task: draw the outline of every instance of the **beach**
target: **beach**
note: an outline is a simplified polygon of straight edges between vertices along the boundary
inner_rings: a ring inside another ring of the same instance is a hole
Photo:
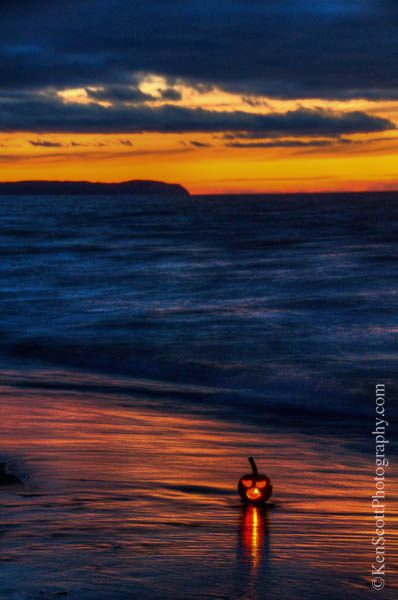
[[[170,404],[129,394],[129,382],[58,371],[28,374],[5,373],[1,392],[2,453],[13,458],[13,465],[25,478],[25,485],[1,489],[1,528],[2,598],[32,599],[65,596],[74,599],[146,598],[151,599],[205,599],[320,598],[370,598],[372,594],[369,583],[373,549],[370,517],[371,461],[367,455],[354,450],[336,432],[317,436],[307,433],[293,433],[282,428],[228,423],[205,413],[188,415]],[[275,484],[270,508],[243,507],[235,489],[240,476],[248,471],[247,454],[255,455],[261,472],[266,472]],[[382,598],[395,598],[398,583],[392,569],[398,555],[397,514],[390,504],[388,543],[389,587]],[[89,391],[94,384],[119,390],[114,394]],[[396,493],[396,483],[389,482],[389,495]]]
[[[370,598],[374,528],[371,499],[374,492],[375,458],[372,431],[375,421],[375,384],[382,382],[386,385],[386,410],[392,422],[397,414],[392,398],[396,362],[392,315],[397,313],[392,251],[396,243],[397,197],[392,194],[336,196],[178,198],[9,198],[1,200],[2,337],[0,379],[1,459],[24,483],[0,487],[0,524],[1,598],[5,600],[48,600],[64,596],[73,600],[143,599],[148,600],[228,600]],[[275,488],[268,508],[244,507],[236,491],[239,478],[249,471],[248,456],[255,456],[260,472],[269,475]],[[389,499],[385,588],[379,598],[396,598],[397,512]],[[388,497],[391,501],[398,490],[391,470],[386,473]],[[394,447],[388,448],[393,463]]]

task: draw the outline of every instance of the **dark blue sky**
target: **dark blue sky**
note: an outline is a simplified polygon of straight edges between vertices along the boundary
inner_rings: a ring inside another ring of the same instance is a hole
[[[166,77],[170,87],[164,93],[165,104],[179,97],[173,86],[177,80],[202,89],[213,86],[242,95],[261,95],[271,98],[292,99],[313,98],[349,100],[355,98],[378,100],[396,99],[398,92],[397,46],[398,4],[390,0],[133,0],[39,0],[33,1],[13,0],[2,2],[0,29],[0,130],[63,131],[195,131],[244,130],[263,133],[303,133],[336,134],[390,129],[392,124],[382,119],[356,113],[337,123],[324,113],[312,115],[299,110],[276,123],[260,117],[248,119],[242,115],[215,115],[181,107],[149,107],[144,104],[148,98],[137,87],[142,74],[153,73]],[[54,94],[58,89],[101,86],[102,98],[113,103],[108,112],[98,106],[64,106]],[[135,102],[127,111],[126,102]]]
[[[48,85],[67,86],[123,82],[129,79],[132,72],[149,71],[240,91],[285,97],[310,97],[343,98],[359,97],[396,98],[398,73],[397,62],[398,4],[389,0],[262,0],[134,0],[27,1],[3,1],[0,28],[0,84],[3,89],[32,88]]]

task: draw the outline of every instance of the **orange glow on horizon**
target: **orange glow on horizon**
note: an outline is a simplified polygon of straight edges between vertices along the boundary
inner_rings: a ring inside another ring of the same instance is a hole
[[[378,136],[376,140],[370,135],[350,136],[351,143],[341,144],[338,140],[326,147],[230,147],[220,134],[136,134],[132,135],[68,134],[48,134],[16,133],[0,135],[0,181],[40,180],[81,180],[115,182],[133,179],[152,179],[183,184],[192,194],[233,193],[277,193],[388,190],[398,189],[398,176],[396,169],[398,154],[398,135]]]
[[[90,134],[74,133],[0,133],[0,181],[40,180],[56,180],[117,182],[135,179],[151,179],[182,184],[193,194],[284,193],[383,190],[398,190],[398,175],[396,167],[398,156],[398,128],[379,132],[328,137],[324,135],[305,136],[285,135],[259,138],[232,132]],[[214,88],[195,89],[183,81],[175,81],[172,86],[177,98],[165,101],[161,94],[171,87],[164,77],[149,72],[138,81],[138,89],[151,97],[145,104],[153,109],[166,104],[186,109],[231,112],[238,111],[257,114],[282,113],[303,109],[329,111],[336,114],[357,111],[398,122],[398,102],[357,99],[352,100],[296,99],[284,100],[259,96],[246,97]],[[89,92],[100,88],[87,87],[58,90],[55,94],[63,104],[98,104],[104,107],[112,105],[109,101],[99,101],[89,97]]]
[[[56,180],[117,182],[132,179],[152,179],[183,184],[192,194],[245,193],[277,193],[388,190],[398,189],[398,176],[396,169],[398,154],[398,137],[374,142],[353,144],[343,148],[337,145],[328,148],[229,148],[216,136],[209,134],[194,135],[187,137],[174,134],[108,135],[39,135],[26,133],[0,136],[1,181],[13,181],[47,179]]]

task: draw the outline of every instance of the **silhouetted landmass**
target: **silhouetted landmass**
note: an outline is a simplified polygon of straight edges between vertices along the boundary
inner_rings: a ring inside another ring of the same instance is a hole
[[[170,184],[156,181],[136,180],[132,180],[120,183],[94,183],[86,181],[77,182],[71,181],[29,181],[7,182],[0,183],[0,195],[119,195],[123,194],[162,195],[176,195],[184,197],[188,197],[189,193],[184,187],[178,184]]]

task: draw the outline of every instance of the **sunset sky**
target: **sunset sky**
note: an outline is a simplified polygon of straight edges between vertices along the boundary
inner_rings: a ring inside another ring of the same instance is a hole
[[[398,98],[397,39],[398,13],[396,0],[81,0],[31,1],[17,0],[3,2],[0,29],[0,181],[39,179],[117,181],[132,179],[153,179],[182,183],[193,193],[283,192],[398,189]]]

